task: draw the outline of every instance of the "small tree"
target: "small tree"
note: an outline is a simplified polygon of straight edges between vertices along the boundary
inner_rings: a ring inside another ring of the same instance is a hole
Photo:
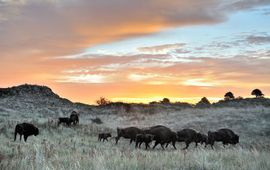
[[[255,98],[261,97],[265,96],[264,95],[261,90],[257,89],[254,89],[251,93],[251,95],[255,95],[257,97]]]
[[[224,96],[224,100],[231,100],[235,98],[233,93],[231,92],[227,92]]]
[[[203,97],[200,102],[200,103],[207,104],[211,104],[207,98],[205,97]]]
[[[203,108],[207,108],[211,106],[211,104],[207,98],[205,97],[204,97],[194,106],[196,107]]]
[[[104,106],[111,103],[111,101],[103,97],[99,97],[101,98],[97,100],[96,103],[100,106]]]
[[[241,96],[238,96],[236,99],[240,100],[245,99]]]
[[[163,104],[169,104],[170,102],[171,101],[167,98],[162,98],[164,99],[160,102]]]

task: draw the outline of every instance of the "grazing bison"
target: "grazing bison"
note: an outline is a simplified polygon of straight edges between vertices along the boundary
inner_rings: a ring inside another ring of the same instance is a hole
[[[201,134],[201,142],[200,140],[201,145],[204,144],[205,144],[205,148],[207,146],[208,142],[208,136],[204,134]]]
[[[203,139],[202,134],[199,133],[192,129],[184,129],[182,130],[177,132],[178,140],[178,142],[185,142],[186,146],[186,147],[182,149],[186,149],[188,148],[190,143],[195,142],[197,148],[198,143],[200,143]]]
[[[155,143],[153,147],[153,150],[159,143],[163,149],[164,149],[163,145],[165,144],[172,143],[173,146],[176,150],[175,144],[177,140],[177,134],[174,132],[169,128],[161,125],[157,125],[157,126],[150,127],[149,129],[145,130],[144,129],[144,133],[150,134],[154,135],[154,139]]]
[[[214,132],[209,131],[208,134],[208,144],[212,145],[211,146],[212,149],[215,141],[218,142],[222,142],[224,147],[226,147],[224,146],[228,144],[232,144],[234,145],[238,143],[239,143],[239,136],[232,131],[232,130],[224,128],[225,129],[219,129],[218,131]]]
[[[62,123],[67,124],[65,125],[70,126],[71,122],[70,118],[68,117],[62,117],[58,118],[58,126]]]
[[[17,132],[20,136],[20,142],[21,140],[22,135],[24,136],[24,140],[26,143],[28,136],[35,135],[36,137],[39,133],[39,129],[32,124],[28,123],[24,123],[20,124],[17,124],[15,128],[15,129],[14,141],[16,141]]]
[[[110,133],[100,133],[98,136],[98,141],[101,141],[101,139],[104,143],[105,140],[108,141],[108,138],[113,136],[111,136],[111,133]]]
[[[136,140],[136,135],[139,134],[143,133],[144,132],[140,129],[136,127],[128,127],[126,128],[117,128],[117,137],[115,138],[116,140],[116,144],[117,144],[119,139],[122,137],[129,139],[130,139],[130,144],[133,143],[131,142]]]
[[[74,110],[70,116],[70,124],[74,123],[72,124],[75,125],[79,123],[79,117],[78,112],[77,114]]]
[[[136,137],[136,146],[135,144],[136,149],[139,145],[139,149],[141,145],[143,143],[145,143],[145,149],[146,149],[151,146],[148,145],[153,141],[154,137],[154,135],[148,134],[137,134]]]

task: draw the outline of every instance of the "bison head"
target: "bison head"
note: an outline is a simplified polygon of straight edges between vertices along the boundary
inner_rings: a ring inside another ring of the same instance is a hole
[[[237,135],[235,135],[232,139],[233,144],[235,144],[239,143],[239,136]]]
[[[112,137],[111,134],[112,133],[107,133],[106,136],[108,137]]]
[[[153,141],[155,136],[151,134],[146,134],[146,138],[147,137],[149,141]]]
[[[35,127],[34,132],[35,137],[36,136],[39,135],[39,129]]]

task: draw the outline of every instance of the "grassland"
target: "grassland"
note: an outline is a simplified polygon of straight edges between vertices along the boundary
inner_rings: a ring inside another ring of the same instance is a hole
[[[0,151],[1,157],[0,169],[17,170],[28,170],[35,169],[40,170],[55,169],[59,170],[80,169],[113,169],[117,170],[126,169],[202,169],[221,169],[225,170],[240,169],[270,169],[270,108],[260,107],[255,107],[251,108],[230,108],[208,109],[187,109],[183,110],[166,112],[160,111],[156,114],[148,115],[136,113],[125,115],[117,115],[101,114],[97,112],[95,116],[99,116],[103,120],[104,124],[98,125],[91,123],[90,119],[94,115],[81,115],[81,122],[78,126],[69,128],[62,126],[58,127],[53,123],[48,121],[46,117],[41,117],[37,114],[34,118],[32,114],[24,114],[23,118],[18,116],[1,113],[0,122]],[[135,149],[134,144],[129,145],[129,141],[124,139],[120,140],[117,146],[112,138],[109,142],[98,142],[97,137],[97,133],[105,131],[109,131],[116,135],[115,128],[118,126],[128,126],[133,125],[141,127],[151,126],[157,124],[162,124],[171,128],[176,131],[182,128],[189,127],[205,133],[209,130],[214,130],[223,127],[228,127],[232,129],[240,135],[240,144],[234,147],[228,145],[225,149],[221,144],[217,144],[213,150],[209,147],[205,149],[202,145],[197,148],[193,145],[186,151],[180,150],[185,146],[179,142],[176,151],[171,146],[163,151],[160,147],[154,150]],[[13,139],[15,124],[22,121],[26,121],[31,122],[39,127],[40,131],[40,135],[36,137],[29,137],[27,143],[18,141],[14,142]]]

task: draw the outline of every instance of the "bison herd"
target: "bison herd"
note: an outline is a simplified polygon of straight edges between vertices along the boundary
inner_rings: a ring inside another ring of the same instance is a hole
[[[21,137],[24,136],[24,141],[26,142],[28,137],[32,135],[33,135],[37,136],[39,133],[39,129],[32,124],[28,123],[20,123],[22,124],[17,124],[15,128],[14,139],[15,142],[16,140],[17,134],[21,135],[20,136],[20,140],[21,142]],[[77,112],[73,111],[70,116],[71,117],[59,117],[57,123],[58,127],[60,124],[64,124],[68,126],[72,125],[77,125],[79,122],[79,114]]]
[[[167,148],[170,143],[176,150],[175,142],[184,142],[186,146],[182,149],[186,149],[189,147],[190,143],[194,142],[197,148],[198,143],[205,146],[210,145],[212,149],[215,142],[222,142],[224,146],[230,144],[234,145],[239,143],[239,136],[229,129],[224,128],[214,132],[209,131],[207,135],[197,132],[192,129],[185,129],[175,132],[169,128],[161,125],[156,125],[158,126],[153,126],[145,129],[141,129],[137,127],[117,128],[117,136],[115,137],[116,145],[121,137],[131,140],[130,141],[130,145],[133,141],[136,143],[135,146],[140,148],[141,144],[145,143],[145,149],[149,149],[151,141],[154,141],[153,149],[159,145],[164,149],[164,145]],[[103,136],[109,137],[111,137],[111,133],[110,136],[105,136],[102,132],[99,136],[99,141]]]
[[[168,148],[168,145],[172,145],[174,149],[176,149],[175,142],[184,142],[186,146],[182,149],[187,149],[191,143],[194,141],[196,148],[198,144],[205,145],[206,148],[208,144],[213,148],[215,142],[222,142],[224,146],[230,144],[234,145],[239,143],[239,136],[229,129],[224,128],[213,132],[209,130],[207,135],[198,132],[192,129],[183,129],[179,131],[175,132],[169,128],[165,126],[161,125],[156,125],[158,126],[154,126],[142,129],[137,127],[117,128],[117,136],[113,138],[115,138],[115,144],[117,144],[120,138],[125,138],[130,140],[130,144],[135,141],[135,148],[140,148],[143,143],[145,144],[145,149],[150,148],[150,143],[154,141],[153,149],[159,145],[164,149],[164,147]],[[22,123],[16,125],[15,129],[14,142],[18,133],[20,136],[20,141],[22,136],[24,136],[24,141],[26,142],[29,136],[33,135],[37,136],[39,133],[39,129],[32,124],[28,123]],[[79,123],[79,116],[74,110],[69,117],[62,117],[58,118],[58,126],[63,123],[68,126],[75,125]],[[98,141],[108,141],[108,138],[112,137],[111,133],[100,133],[98,136]]]
[[[79,116],[77,112],[73,111],[70,116],[71,117],[62,117],[58,118],[58,126],[63,123],[63,124],[67,124],[65,125],[69,126],[72,124],[75,125],[79,123]]]

